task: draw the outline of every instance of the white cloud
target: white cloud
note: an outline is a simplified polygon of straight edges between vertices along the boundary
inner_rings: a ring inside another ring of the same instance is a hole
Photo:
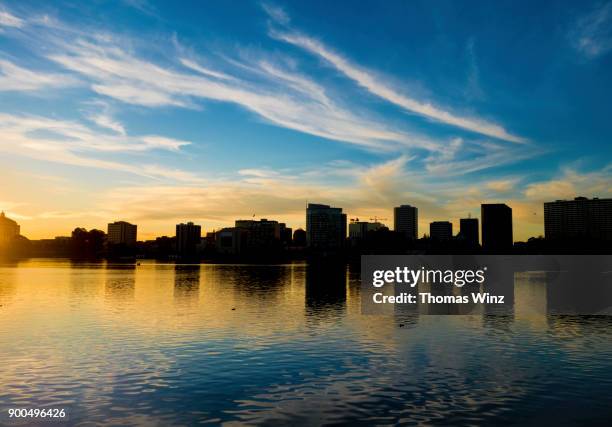
[[[402,94],[398,88],[392,87],[383,82],[383,78],[377,76],[372,72],[356,65],[352,64],[349,60],[334,52],[320,42],[310,37],[294,33],[271,31],[270,34],[275,38],[302,48],[323,59],[332,65],[346,76],[371,93],[406,110],[443,123],[484,135],[512,142],[520,143],[525,142],[524,138],[508,133],[502,126],[477,118],[460,116],[426,102],[419,101]]]
[[[377,150],[396,150],[400,148],[418,147],[436,151],[441,143],[422,136],[410,134],[375,120],[354,113],[338,105],[326,96],[324,90],[316,83],[304,76],[282,70],[266,62],[259,62],[254,65],[265,76],[265,80],[256,85],[246,80],[235,78],[230,85],[216,76],[209,76],[198,69],[197,74],[184,73],[143,60],[113,44],[105,42],[99,37],[95,40],[78,39],[58,47],[58,52],[48,55],[50,59],[90,80],[92,89],[98,93],[128,103],[152,107],[165,105],[187,107],[193,106],[193,99],[205,99],[235,103],[255,113],[273,124],[324,138],[351,143]],[[183,60],[182,65],[188,64],[192,70],[194,65]]]
[[[21,19],[15,16],[4,10],[0,10],[0,26],[13,27],[19,28],[23,27],[24,23],[25,22]]]
[[[188,68],[204,75],[217,78],[223,80],[234,80],[234,78],[226,74],[206,68],[202,66],[193,60],[186,58],[180,58],[179,61],[181,64]]]
[[[88,116],[88,120],[89,119],[99,126],[105,128],[112,130],[117,133],[122,135],[126,134],[124,127],[121,123],[113,119],[110,115],[103,113],[98,114],[92,114]]]
[[[176,151],[190,142],[159,136],[147,136],[139,137],[99,133],[79,123],[34,116],[19,116],[0,113],[0,151],[41,160],[77,166],[126,172],[150,178],[160,178],[190,182],[202,182],[202,178],[192,173],[153,164],[147,164],[139,161],[134,164],[97,157],[102,154],[123,153],[124,155],[142,153],[156,149]]]
[[[601,4],[579,19],[574,27],[570,32],[570,39],[575,49],[587,58],[592,59],[605,54],[612,49],[612,2]]]
[[[343,97],[328,94],[329,89],[298,70],[296,62],[284,56],[255,54],[241,55],[240,61],[221,54],[222,62],[215,67],[201,65],[198,54],[180,44],[175,36],[171,37],[177,56],[170,55],[153,61],[147,50],[152,47],[140,42],[91,29],[76,28],[53,19],[44,19],[33,17],[30,21],[37,24],[23,31],[31,49],[37,51],[41,42],[45,41],[45,50],[41,54],[76,75],[97,94],[126,103],[147,107],[160,107],[199,108],[198,101],[209,100],[238,104],[270,124],[323,138],[352,144],[370,151],[413,155],[417,151],[428,155],[427,164],[431,171],[441,171],[444,163],[453,160],[465,150],[456,150],[456,138],[439,140],[413,131],[388,119],[362,110],[357,102],[347,105]],[[481,126],[474,131],[516,141],[523,140],[506,134],[504,129],[484,122],[468,121],[426,104],[419,103],[378,82],[372,74],[356,67],[316,42],[307,38],[302,41],[332,62],[351,77],[378,95],[447,123],[454,122],[460,127]],[[482,145],[480,150],[469,151],[476,159],[457,170],[460,174],[498,165],[492,161],[487,161],[490,147]],[[87,117],[97,125],[123,135],[125,131],[122,124],[106,113],[93,111]],[[472,145],[471,140],[462,141],[464,148]],[[516,157],[507,156],[502,160],[506,163]],[[135,51],[136,46],[145,50],[144,54]]]
[[[0,91],[36,91],[49,88],[60,88],[75,85],[78,81],[71,76],[53,73],[47,73],[29,70],[19,66],[9,61],[0,59]]]

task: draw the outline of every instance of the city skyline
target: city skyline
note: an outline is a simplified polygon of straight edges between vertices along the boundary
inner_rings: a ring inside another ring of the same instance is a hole
[[[393,208],[393,218],[349,218],[341,207],[313,203],[309,203],[305,208],[306,227],[293,227],[289,224],[268,218],[233,219],[233,226],[224,225],[218,229],[206,230],[192,221],[182,222],[174,225],[178,253],[188,253],[211,235],[231,235],[231,247],[244,238],[243,244],[256,248],[275,247],[274,241],[288,243],[295,238],[291,232],[299,231],[304,233],[304,245],[317,249],[342,248],[346,239],[366,240],[368,233],[385,228],[401,235],[408,241],[426,238],[439,242],[447,242],[456,239],[472,247],[481,245],[484,250],[510,250],[514,243],[520,243],[521,239],[516,239],[512,207],[502,203],[481,203],[481,216],[429,222],[428,231],[420,235],[414,234],[413,223],[418,221],[418,207],[404,204]],[[585,238],[606,241],[612,240],[612,198],[585,197],[580,196],[570,200],[561,199],[542,203],[545,214],[545,234],[530,237],[561,241],[565,239]],[[154,241],[150,238],[138,239],[137,225],[121,220],[107,224],[107,243],[134,246],[137,242]],[[1,211],[0,216],[0,246],[10,244],[12,239],[23,235],[19,224]],[[77,226],[72,232],[72,237],[78,231],[87,231],[84,227]],[[454,233],[452,224],[458,221],[460,225]],[[65,239],[69,236],[54,236],[54,239]],[[168,238],[168,235],[158,235],[153,238]],[[93,226],[90,231],[102,231]]]
[[[544,234],[542,203],[584,195],[603,198],[612,196],[612,124],[609,118],[612,81],[612,2],[497,5],[484,2],[466,8],[448,1],[433,4],[313,2],[307,6],[296,2],[246,2],[239,8],[220,2],[173,7],[170,2],[119,2],[114,5],[0,1],[0,162],[3,184],[0,188],[0,209],[19,222],[23,235],[36,239],[70,234],[75,225],[99,229],[110,217],[138,224],[142,239],[173,234],[175,225],[188,219],[208,230],[224,228],[240,217],[273,218],[297,228],[306,228],[303,210],[309,200],[342,207],[350,218],[393,218],[393,207],[408,203],[419,208],[418,230],[429,230],[430,222],[450,220],[455,231],[460,229],[459,218],[480,217],[480,203],[505,203],[512,207],[515,242]]]

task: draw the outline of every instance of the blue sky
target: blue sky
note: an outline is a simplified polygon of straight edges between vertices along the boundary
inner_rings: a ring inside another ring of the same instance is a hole
[[[350,217],[387,217],[390,224],[393,205],[408,203],[420,207],[420,234],[427,231],[427,222],[479,215],[480,202],[504,201],[514,208],[515,240],[542,233],[542,201],[579,195],[606,197],[611,193],[612,2],[597,2],[419,2],[185,2],[121,1],[68,2],[0,1],[0,166],[5,184],[0,190],[0,207],[20,222],[27,237],[46,237],[67,233],[76,226],[104,228],[107,221],[122,218],[138,223],[141,238],[171,233],[176,221],[194,220],[208,230],[232,224],[234,218],[255,216],[282,219],[294,227],[303,226],[306,201],[324,202],[345,208]]]

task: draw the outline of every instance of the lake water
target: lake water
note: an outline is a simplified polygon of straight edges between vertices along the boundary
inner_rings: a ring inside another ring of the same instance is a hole
[[[553,317],[517,310],[513,316],[371,316],[361,315],[359,273],[346,266],[329,270],[301,265],[174,265],[144,261],[140,266],[84,263],[56,260],[32,260],[0,266],[0,411],[15,407],[66,408],[70,424],[189,425],[198,423],[307,424],[496,424],[604,424],[612,418],[612,317]]]

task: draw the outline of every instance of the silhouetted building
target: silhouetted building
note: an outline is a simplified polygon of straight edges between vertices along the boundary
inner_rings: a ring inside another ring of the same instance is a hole
[[[293,246],[300,247],[305,247],[307,243],[307,238],[306,231],[300,228],[301,229],[296,229],[293,234]]]
[[[583,197],[577,197],[573,200],[560,200],[544,203],[544,216],[545,238],[549,240],[572,239],[586,239],[612,241],[612,199],[600,199],[596,198],[590,199]]]
[[[248,233],[246,245],[249,250],[280,248],[281,238],[285,228],[285,224],[274,220],[262,219],[258,221],[254,220],[235,220],[235,227],[246,230]]]
[[[289,247],[292,243],[292,235],[293,231],[291,227],[287,227],[285,223],[280,223],[280,235],[281,241],[284,247]]]
[[[461,218],[460,221],[460,228],[459,237],[466,245],[471,246],[475,246],[479,245],[479,226],[477,218]]]
[[[119,221],[108,224],[108,228],[107,239],[109,243],[119,245],[123,245],[132,246],[136,244],[137,238],[137,226],[124,221]]]
[[[375,231],[385,226],[381,222],[371,222],[361,221],[357,220],[351,220],[349,227],[349,238],[358,240],[365,239],[367,236],[369,231]]]
[[[409,205],[403,205],[394,208],[394,231],[404,233],[409,239],[417,239],[418,235],[418,209]]]
[[[103,231],[94,229],[88,231],[84,228],[75,228],[71,235],[71,241],[70,245],[71,249],[71,256],[79,258],[80,257],[98,257],[103,251],[105,235]]]
[[[194,255],[201,240],[201,225],[196,225],[192,222],[178,224],[176,226],[176,236],[177,252],[181,255]]]
[[[346,238],[346,231],[347,227],[346,214],[342,214],[342,208],[336,208],[320,204],[308,204],[306,212],[306,222],[307,242],[308,246],[314,249],[338,249],[342,247]]]
[[[449,241],[452,237],[452,223],[447,221],[436,221],[430,223],[430,236],[432,240],[439,241]]]
[[[206,248],[206,250],[217,247],[216,246],[216,235],[217,233],[213,231],[214,232],[208,232],[206,233],[206,237],[202,239],[203,241],[202,243],[205,250]]]
[[[513,243],[512,209],[505,204],[481,204],[481,210],[482,232],[482,245],[484,250],[489,251],[506,251],[512,249]]]
[[[221,254],[238,255],[244,252],[246,248],[248,231],[246,229],[234,227],[235,228],[224,228],[218,231],[215,236],[217,252]]]
[[[0,247],[6,246],[10,243],[19,237],[20,233],[20,227],[17,222],[13,220],[6,217],[4,212],[0,212]]]

